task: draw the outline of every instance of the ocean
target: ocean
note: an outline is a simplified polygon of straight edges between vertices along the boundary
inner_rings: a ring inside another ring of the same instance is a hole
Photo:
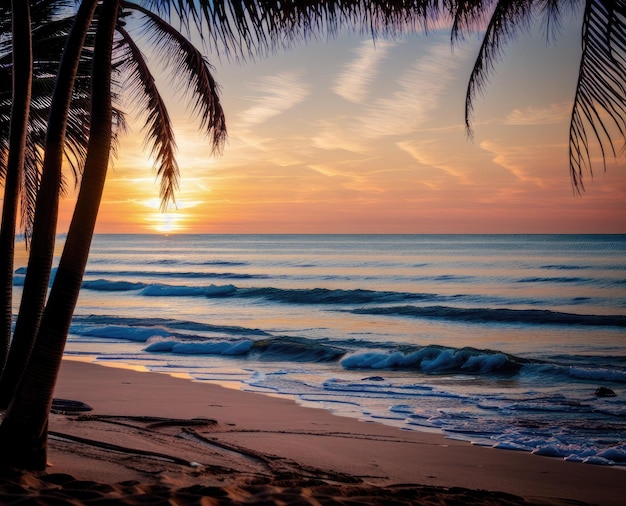
[[[587,463],[626,466],[626,235],[96,235],[66,349],[66,357],[122,366],[132,366],[265,394],[289,396],[304,405],[327,409],[337,414],[411,430],[434,431],[478,445],[529,452]],[[23,266],[15,271],[17,292],[24,274]]]

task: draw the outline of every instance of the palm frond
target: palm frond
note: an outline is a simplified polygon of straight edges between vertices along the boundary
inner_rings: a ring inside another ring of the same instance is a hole
[[[584,190],[583,174],[587,169],[593,176],[591,155],[590,134],[596,139],[603,158],[603,165],[606,170],[606,155],[609,151],[613,156],[617,156],[615,144],[619,138],[622,142],[626,141],[626,0],[587,0],[583,21],[582,54],[576,91],[571,117],[569,140],[570,169],[574,188],[578,191]]]
[[[194,25],[201,35],[209,39],[214,50],[238,59],[266,55],[278,49],[290,47],[295,43],[324,35],[332,38],[342,28],[352,31],[359,30],[377,37],[382,35],[390,37],[424,26],[448,10],[453,0],[323,0],[205,0],[142,0],[141,5],[163,17],[171,14],[185,26]]]
[[[9,69],[0,62],[0,183],[3,182],[6,176],[6,168],[8,157],[8,153],[9,147],[8,143],[10,123],[10,112],[12,99],[11,95],[12,91],[11,74]]]
[[[175,202],[174,195],[179,183],[179,169],[176,159],[176,147],[174,133],[168,111],[156,85],[154,78],[140,50],[128,33],[119,25],[117,30],[121,37],[121,41],[117,48],[118,53],[117,60],[128,77],[129,91],[134,101],[138,111],[145,111],[146,117],[144,129],[146,130],[146,143],[151,144],[151,153],[155,160],[155,166],[157,174],[161,181],[160,192],[162,209],[166,209],[170,202]]]
[[[173,78],[183,84],[182,88],[187,90],[187,101],[192,113],[200,120],[200,126],[211,140],[213,152],[219,152],[224,144],[227,133],[224,112],[220,102],[218,86],[212,74],[213,69],[201,52],[184,36],[177,30],[158,16],[137,6],[140,13],[145,17],[145,29],[149,35],[149,39],[166,65],[171,71]]]
[[[4,186],[4,182],[6,175],[7,164],[8,158],[8,149],[9,151],[8,142],[8,137],[0,137],[0,185]]]
[[[20,199],[21,205],[20,209],[21,215],[21,228],[23,231],[27,246],[32,235],[35,207],[41,174],[40,171],[43,161],[43,154],[39,146],[40,144],[34,135],[28,135],[27,140],[25,162],[24,178],[21,189],[21,195]]]
[[[580,0],[538,0],[536,8],[541,18],[542,24],[545,26],[546,38],[549,42],[554,42],[560,34],[560,31],[562,27],[562,18],[566,11],[573,12],[580,3]]]
[[[515,38],[521,29],[527,28],[532,18],[533,8],[533,0],[497,0],[488,22],[484,36],[468,82],[465,104],[465,121],[466,131],[469,137],[473,137],[473,132],[471,124],[473,117],[473,102],[477,94],[482,91],[488,80],[489,74],[493,71],[495,63],[502,57],[503,47],[505,43]],[[477,11],[478,7],[473,2],[457,4],[457,10],[454,14],[457,32],[457,36],[463,33],[464,29],[471,28],[467,23],[475,23],[480,15]]]
[[[481,0],[468,0],[462,3],[456,2],[452,7],[452,18],[451,37],[453,41],[463,38],[469,32],[474,31],[486,26],[492,9],[491,5],[484,5],[494,3]]]
[[[70,168],[74,179],[77,185],[84,168],[84,164],[87,152],[87,145],[89,137],[89,119],[90,103],[89,96],[75,95],[72,100],[72,104],[69,111],[66,128],[66,136],[64,148],[64,157]]]

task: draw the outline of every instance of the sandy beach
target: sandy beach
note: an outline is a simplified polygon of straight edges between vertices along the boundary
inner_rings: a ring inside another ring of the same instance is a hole
[[[579,464],[518,452],[479,447],[431,433],[408,431],[331,414],[325,410],[303,407],[290,400],[167,376],[65,360],[54,397],[85,403],[93,409],[85,412],[73,411],[73,404],[57,403],[50,421],[49,467],[46,473],[8,473],[0,489],[1,504],[423,504],[623,504],[623,469]]]

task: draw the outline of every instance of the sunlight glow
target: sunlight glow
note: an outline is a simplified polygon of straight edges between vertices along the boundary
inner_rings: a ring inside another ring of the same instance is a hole
[[[166,212],[168,213],[155,213],[153,217],[148,217],[147,221],[152,223],[151,228],[157,232],[166,233],[180,232],[185,229],[180,223],[181,217],[172,213]]]
[[[183,231],[186,228],[181,224],[184,222],[185,218],[181,211],[171,206],[172,210],[168,210],[163,213],[160,209],[160,200],[156,198],[152,198],[142,202],[145,206],[155,210],[151,214],[144,219],[149,223],[149,229],[157,232],[166,234]]]
[[[160,208],[160,200],[156,198],[152,198],[141,202],[144,206],[154,210],[143,219],[149,224],[148,228],[153,231],[166,234],[183,232],[189,229],[189,223],[193,218],[185,211],[194,207],[202,203],[202,201],[187,201],[177,200],[176,205],[170,205],[164,213]]]

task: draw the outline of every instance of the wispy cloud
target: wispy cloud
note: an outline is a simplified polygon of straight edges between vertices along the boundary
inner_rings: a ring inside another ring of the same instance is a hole
[[[302,71],[284,71],[274,76],[266,76],[259,79],[255,85],[255,95],[248,98],[253,104],[239,114],[238,127],[245,128],[260,124],[290,109],[302,101],[309,93],[309,87],[303,82]]]
[[[464,52],[459,50],[452,54],[449,43],[443,43],[431,47],[426,54],[415,61],[397,80],[398,90],[388,98],[382,98],[373,102],[368,112],[362,119],[364,126],[363,133],[370,137],[377,137],[387,135],[402,135],[412,133],[431,117],[433,113],[439,109],[444,92],[455,79],[455,71],[464,57]]]
[[[520,182],[526,184],[530,184],[535,187],[544,188],[551,184],[553,180],[562,181],[567,178],[567,171],[564,164],[559,164],[556,160],[563,160],[563,155],[566,151],[566,145],[560,144],[510,145],[504,144],[500,141],[481,141],[480,148],[490,153],[493,162],[497,165],[504,168]]]
[[[317,134],[311,136],[314,147],[327,150],[342,150],[369,155],[380,147],[374,141],[392,136],[408,137],[412,139],[418,130],[429,129],[463,131],[463,126],[457,123],[453,125],[426,124],[443,110],[449,111],[444,98],[456,78],[456,70],[467,57],[468,51],[457,50],[453,54],[447,40],[438,44],[424,47],[420,57],[414,60],[401,71],[385,78],[384,88],[391,91],[381,96],[380,88],[376,93],[379,98],[369,100],[369,83],[375,78],[380,62],[385,58],[403,57],[400,44],[389,44],[375,49],[368,45],[361,45],[354,51],[360,56],[348,65],[345,72],[335,84],[334,91],[360,106],[355,110],[345,109],[343,114],[315,122],[319,128]],[[385,72],[393,72],[392,67]],[[396,54],[395,49],[401,52]]]
[[[362,103],[367,97],[370,85],[379,71],[379,63],[384,60],[388,53],[390,48],[397,44],[385,41],[380,41],[375,44],[371,41],[362,41],[361,45],[352,51],[356,54],[356,58],[344,65],[343,70],[336,79],[332,89],[336,94],[349,101],[355,103]]]
[[[505,124],[512,125],[538,125],[557,124],[563,122],[569,118],[572,106],[571,102],[565,102],[561,103],[554,103],[547,107],[529,107],[522,109],[515,109],[508,114],[505,120]]]
[[[451,176],[455,182],[465,185],[471,185],[473,182],[466,167],[467,160],[462,158],[466,153],[453,149],[446,150],[438,141],[430,139],[421,141],[401,141],[396,143],[397,147],[408,154],[419,163],[428,167],[433,167],[442,171],[449,176]],[[438,186],[431,182],[430,184],[433,188]]]
[[[317,120],[318,132],[311,137],[312,145],[316,148],[327,150],[343,150],[355,153],[366,154],[371,150],[371,146],[359,136],[359,130],[353,127],[354,119],[346,116],[340,116],[332,118]]]

